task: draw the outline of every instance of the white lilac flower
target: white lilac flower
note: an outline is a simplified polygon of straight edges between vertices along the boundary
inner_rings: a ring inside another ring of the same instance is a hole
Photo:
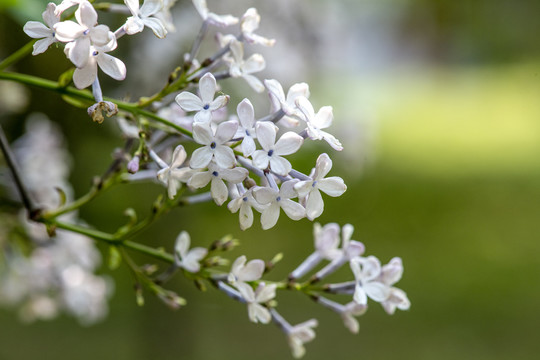
[[[340,314],[345,326],[353,333],[359,333],[359,323],[355,317],[362,315],[367,311],[367,305],[362,305],[353,301],[343,306],[342,312]]]
[[[66,52],[68,57],[76,67],[81,68],[86,66],[92,53],[91,46],[104,47],[113,41],[116,42],[114,35],[106,25],[97,25],[98,14],[89,2],[85,1],[80,3],[79,7],[74,14],[78,23],[70,20],[60,22],[54,25],[55,36],[59,41],[69,43],[70,46]]]
[[[402,310],[408,310],[410,307],[410,302],[405,292],[399,288],[391,287],[390,290],[390,294],[387,299],[381,303],[386,312],[391,315],[395,312],[396,308]],[[379,278],[380,281],[388,286],[392,286],[401,279],[403,272],[403,267],[401,258],[395,256],[389,263],[383,266]]]
[[[261,220],[262,229],[266,230],[274,226],[278,221],[281,208],[285,212],[288,217],[294,220],[299,220],[305,216],[305,209],[298,203],[290,200],[298,195],[294,190],[294,180],[283,182],[279,191],[269,187],[258,187],[253,190],[253,195],[256,201],[263,205],[269,205],[262,211]]]
[[[325,177],[332,168],[332,162],[328,155],[324,153],[318,157],[311,181],[310,180],[298,182],[295,186],[295,189],[298,193],[300,197],[307,197],[306,206],[306,215],[309,220],[313,220],[321,215],[324,209],[324,203],[320,191],[321,191],[332,197],[340,196],[345,192],[347,188],[342,178],[338,177]]]
[[[265,207],[257,202],[254,198],[252,193],[254,188],[251,188],[245,192],[237,197],[230,201],[228,205],[228,209],[233,213],[239,212],[239,221],[241,230],[245,230],[251,227],[253,223],[253,212],[252,208],[254,208],[261,213]]]
[[[141,8],[138,0],[124,0],[125,3],[133,16],[128,18],[124,27],[127,34],[130,35],[141,32],[145,26],[150,28],[158,38],[163,38],[167,35],[167,30],[162,22],[158,18],[154,17],[163,7],[164,5],[162,0],[144,0],[143,6]]]
[[[381,274],[381,265],[379,260],[373,256],[366,257],[368,258],[356,257],[350,261],[350,266],[355,278],[356,283],[353,298],[355,302],[361,305],[366,305],[368,297],[375,301],[380,302],[387,300],[390,294],[390,287],[382,282],[378,279]]]
[[[352,235],[354,231],[354,227],[350,224],[347,224],[343,226],[341,234],[342,236],[342,249],[343,255],[345,259],[350,260],[357,257],[361,255],[365,252],[365,246],[360,241],[351,240]]]
[[[241,18],[241,30],[243,39],[245,39],[247,43],[254,44],[260,44],[266,46],[272,46],[276,43],[274,39],[268,39],[254,33],[258,28],[260,21],[260,16],[255,8],[249,8]]]
[[[196,189],[204,187],[211,181],[211,195],[217,205],[221,206],[228,198],[228,190],[223,180],[225,180],[229,183],[236,184],[242,182],[247,177],[249,173],[247,169],[240,167],[236,167],[232,169],[222,168],[213,163],[209,163],[207,171],[198,172],[192,176],[188,183],[188,185]]]
[[[271,112],[275,112],[281,109],[285,114],[278,123],[290,128],[295,127],[299,124],[299,119],[304,119],[304,115],[298,108],[296,104],[296,99],[300,97],[309,98],[310,93],[308,83],[298,83],[291,86],[288,91],[286,98],[282,86],[276,79],[267,79],[263,81],[266,88],[267,88],[271,103]]]
[[[260,304],[263,304],[275,298],[277,285],[275,284],[266,285],[264,282],[260,282],[255,292],[250,285],[243,282],[236,282],[235,286],[238,290],[247,304],[249,320],[255,323],[259,322],[265,324],[269,323],[271,320],[271,315],[269,309]]]
[[[236,259],[232,265],[231,271],[228,275],[228,281],[230,284],[234,284],[237,282],[246,282],[259,280],[261,278],[265,268],[265,264],[263,260],[257,259],[251,260],[246,264],[247,259],[244,254]]]
[[[313,340],[316,336],[315,332],[313,328],[318,326],[318,323],[316,319],[312,319],[305,322],[296,325],[286,330],[287,332],[288,342],[291,348],[292,352],[294,358],[300,358],[305,355],[305,351],[304,344]]]
[[[237,107],[237,112],[240,125],[234,138],[242,138],[243,140],[241,145],[242,151],[245,157],[251,156],[256,149],[256,146],[254,140],[256,137],[255,123],[256,123],[253,106],[250,101],[246,97]]]
[[[116,40],[105,46],[101,47],[95,46],[90,46],[88,50],[89,51],[88,58],[85,65],[75,69],[73,76],[73,82],[78,89],[83,89],[93,84],[93,83],[97,77],[98,66],[106,74],[116,80],[124,80],[126,76],[126,65],[119,59],[107,54],[107,52],[114,50],[116,47]],[[66,45],[65,50],[67,54],[72,53],[76,42],[71,42]]]
[[[265,61],[261,54],[254,54],[244,61],[244,50],[242,41],[232,40],[229,44],[232,56],[225,59],[229,66],[229,75],[234,78],[242,77],[255,91],[260,92],[264,91],[264,86],[260,80],[251,74],[262,71],[266,67]]]
[[[238,23],[238,19],[230,15],[218,15],[214,13],[210,12],[207,6],[206,0],[193,0],[193,4],[203,20],[213,25],[221,27],[225,27],[236,24]]]
[[[208,251],[206,248],[198,247],[193,248],[189,251],[190,243],[190,236],[186,231],[182,231],[179,235],[176,240],[175,247],[175,264],[189,272],[196,273],[200,271],[200,261],[207,255]]]
[[[226,121],[218,125],[214,134],[209,124],[201,123],[195,123],[193,127],[193,138],[196,142],[206,146],[196,149],[193,153],[190,162],[190,166],[195,169],[206,168],[213,158],[219,168],[232,168],[236,162],[233,150],[228,146],[224,144],[231,140],[236,132],[239,123],[232,121]]]
[[[229,102],[229,95],[221,95],[214,99],[214,95],[217,89],[217,85],[215,77],[211,73],[207,73],[199,80],[199,87],[200,97],[186,91],[179,94],[175,99],[182,109],[186,111],[195,111],[197,112],[194,117],[195,122],[210,122],[212,119],[212,112],[223,107]]]
[[[182,182],[186,184],[196,171],[188,167],[184,167],[180,168],[185,161],[187,157],[186,151],[182,145],[178,145],[175,149],[173,153],[170,165],[158,171],[157,176],[158,179],[167,186],[168,196],[171,200],[175,197],[177,192],[180,187]]]
[[[163,0],[163,7],[158,12],[154,14],[154,17],[160,20],[163,24],[165,28],[168,32],[174,32],[177,30],[176,29],[173,22],[173,18],[170,9],[173,7],[177,0]]]
[[[40,22],[34,21],[29,21],[24,25],[23,30],[26,34],[32,38],[39,39],[34,43],[32,55],[37,55],[46,51],[51,44],[57,41],[55,37],[54,25],[60,21],[60,16],[55,15],[56,4],[52,3],[48,3],[46,10],[42,14],[42,18],[46,25]]]
[[[284,155],[289,155],[297,152],[303,143],[303,138],[294,132],[288,132],[282,135],[276,143],[277,128],[273,123],[267,122],[257,122],[256,131],[257,139],[264,150],[256,150],[252,156],[254,165],[260,169],[265,169],[269,166],[272,171],[279,175],[286,176],[292,170],[292,166],[289,161],[282,157]]]
[[[315,114],[314,109],[310,101],[304,97],[300,97],[296,99],[296,104],[305,116],[305,120],[307,125],[307,132],[309,137],[313,140],[325,140],[334,149],[339,151],[343,150],[341,143],[332,135],[322,130],[331,126],[333,119],[333,110],[331,106],[325,106],[321,108],[317,114]]]

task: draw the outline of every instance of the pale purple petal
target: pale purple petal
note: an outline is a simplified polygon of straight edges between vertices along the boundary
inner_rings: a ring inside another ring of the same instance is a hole
[[[252,153],[253,164],[254,166],[260,169],[265,169],[268,167],[270,158],[269,157],[266,151],[261,150],[257,150]]]
[[[249,157],[250,156],[254,153],[256,149],[256,145],[255,142],[251,136],[245,136],[242,142],[242,151],[245,157]],[[265,167],[269,164],[267,163]]]

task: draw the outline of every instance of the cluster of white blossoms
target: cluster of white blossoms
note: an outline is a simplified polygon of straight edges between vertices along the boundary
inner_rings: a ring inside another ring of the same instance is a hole
[[[405,310],[410,309],[410,302],[405,292],[393,286],[402,278],[403,268],[401,259],[397,257],[391,259],[389,263],[383,266],[375,256],[363,256],[365,248],[362,243],[351,239],[353,231],[352,225],[348,224],[341,229],[337,223],[330,223],[324,226],[314,223],[314,243],[315,251],[310,255],[289,275],[288,286],[294,287],[298,280],[312,271],[324,260],[327,264],[314,274],[308,282],[317,283],[343,266],[349,264],[355,280],[339,283],[323,284],[323,292],[346,295],[351,299],[345,304],[337,302],[312,291],[310,295],[316,302],[338,314],[347,328],[353,333],[359,333],[359,324],[356,317],[364,314],[368,306],[368,299],[380,303],[388,314],[393,315],[396,309]],[[275,298],[279,283],[262,280],[266,267],[264,260],[255,259],[248,262],[246,256],[242,255],[235,260],[227,276],[219,276],[215,278],[219,288],[232,298],[246,304],[250,321],[257,323],[268,324],[273,320],[286,334],[294,357],[299,358],[305,354],[304,344],[316,338],[313,328],[319,324],[315,318],[293,327],[277,312]],[[179,236],[176,243],[177,265],[192,273],[201,271],[201,262],[207,254],[207,249],[197,248],[189,250],[189,236],[184,230]]]
[[[110,282],[105,278],[94,274],[101,261],[101,257],[90,238],[77,234],[61,230],[56,230],[56,235],[51,238],[44,225],[31,222],[21,213],[20,219],[25,228],[26,236],[34,248],[29,254],[25,249],[29,246],[18,243],[1,244],[8,249],[0,261],[0,285],[0,305],[18,308],[21,318],[27,321],[52,319],[63,312],[74,316],[83,324],[90,324],[102,319],[108,312],[107,300],[111,293]],[[43,115],[34,114],[28,121],[26,134],[15,142],[14,147],[15,155],[29,191],[41,206],[57,207],[60,200],[59,193],[54,189],[61,188],[66,197],[70,198],[72,191],[67,179],[69,172],[69,156],[64,147],[63,140],[58,128]],[[75,212],[62,216],[73,223],[77,221]]]
[[[209,10],[205,0],[192,0],[195,9],[202,19],[201,29],[183,63],[169,78],[169,82],[160,92],[133,103],[104,102],[98,78],[98,67],[113,79],[122,80],[127,76],[124,62],[107,53],[116,49],[119,37],[141,33],[147,26],[161,40],[174,28],[170,10],[176,0],[125,0],[125,5],[107,3],[95,8],[88,0],[65,0],[59,5],[49,3],[43,17],[45,24],[31,21],[24,26],[25,33],[36,40],[33,55],[44,52],[52,43],[63,43],[66,56],[74,64],[73,83],[80,90],[91,85],[96,103],[87,110],[97,122],[103,121],[102,110],[110,117],[120,111],[116,119],[122,133],[127,138],[125,151],[118,167],[122,181],[157,181],[165,186],[169,201],[160,202],[154,210],[165,203],[169,206],[213,200],[219,207],[225,204],[232,213],[238,213],[240,228],[245,231],[254,224],[254,210],[260,214],[261,228],[266,230],[276,226],[282,211],[292,220],[316,220],[324,211],[324,196],[339,197],[348,189],[341,177],[329,176],[333,163],[327,152],[318,156],[311,171],[300,172],[291,162],[291,157],[308,141],[322,140],[334,150],[341,151],[343,147],[339,140],[328,131],[333,121],[332,106],[315,107],[311,102],[309,84],[302,82],[294,84],[286,91],[277,79],[261,79],[255,75],[266,67],[266,61],[260,53],[248,54],[248,46],[273,46],[276,41],[257,34],[261,17],[255,8],[250,8],[239,18],[229,15],[218,15]],[[316,223],[314,227],[315,249],[283,282],[262,279],[273,265],[258,259],[248,261],[245,255],[238,257],[227,272],[208,271],[210,267],[226,265],[227,260],[211,254],[214,248],[192,247],[190,235],[184,230],[177,237],[173,256],[168,258],[161,250],[150,253],[172,263],[169,270],[154,279],[138,268],[132,268],[157,294],[177,307],[184,304],[183,299],[160,287],[179,268],[196,281],[206,280],[232,298],[246,304],[250,322],[266,324],[274,322],[285,332],[295,358],[305,355],[304,344],[314,339],[317,320],[313,319],[293,326],[277,312],[275,299],[279,290],[298,290],[325,307],[337,313],[351,332],[359,332],[357,317],[366,311],[369,299],[381,304],[389,314],[410,308],[406,293],[393,285],[401,279],[403,271],[401,258],[394,258],[385,266],[374,256],[364,256],[364,244],[352,239],[353,225],[339,226],[333,223],[322,226]],[[57,267],[63,271],[50,278],[66,280],[57,286],[63,291],[75,284],[91,292],[93,296],[71,295],[62,303],[68,308],[75,302],[79,308],[94,310],[85,312],[86,319],[98,318],[98,300],[106,297],[106,285],[97,286],[98,279],[90,274],[97,262],[88,260],[89,265],[65,264]],[[239,102],[233,110],[227,109],[232,99],[218,82],[226,78],[241,78],[253,91]],[[225,29],[236,25],[236,34],[217,33],[215,44],[217,48],[211,56],[198,59],[199,50],[210,26]],[[125,16],[123,24],[114,32],[98,21],[97,8]],[[345,265],[350,266],[354,281],[319,285],[320,281]],[[320,294],[346,294],[349,300],[341,304]],[[262,108],[254,97],[266,93],[268,101],[266,108]],[[303,283],[298,282],[323,262],[328,262]],[[121,229],[111,237],[121,246],[127,237],[117,236]],[[185,190],[197,193],[186,197]],[[48,255],[47,264],[55,261]],[[46,208],[54,208],[55,204],[46,204]],[[54,250],[50,246],[40,252]],[[70,20],[73,12],[76,21]]]

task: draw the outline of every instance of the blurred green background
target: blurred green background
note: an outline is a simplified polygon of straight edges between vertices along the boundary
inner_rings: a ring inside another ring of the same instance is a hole
[[[279,294],[279,309],[292,324],[318,317],[317,339],[307,345],[306,359],[391,359],[535,359],[539,354],[540,294],[540,161],[540,53],[538,44],[540,1],[354,1],[234,2],[238,9],[227,11],[233,1],[207,2],[218,13],[240,15],[249,5],[258,7],[263,20],[261,34],[278,39],[275,49],[253,49],[268,54],[268,69],[264,76],[280,79],[285,87],[302,80],[310,83],[314,106],[334,106],[334,133],[346,147],[341,154],[320,143],[291,158],[300,171],[308,172],[320,152],[327,152],[335,162],[331,175],[343,176],[349,190],[340,198],[325,198],[326,211],[317,221],[354,224],[356,239],[364,242],[368,252],[386,262],[394,256],[402,256],[406,273],[398,286],[406,291],[413,305],[409,311],[388,316],[375,302],[360,320],[360,334],[351,335],[338,317],[297,294]],[[183,278],[170,284],[188,301],[188,306],[174,313],[149,294],[142,309],[135,304],[129,271],[124,266],[110,274],[117,284],[107,320],[86,329],[68,317],[29,325],[20,323],[13,312],[0,309],[0,359],[271,359],[291,357],[283,334],[273,326],[260,326],[249,323],[245,308],[212,289],[203,294]],[[305,219],[296,223],[282,217],[274,230],[262,232],[258,223],[244,233],[237,228],[237,216],[210,203],[175,210],[136,240],[152,245],[171,247],[180,229],[188,230],[194,242],[203,246],[229,232],[242,241],[242,247],[231,254],[231,258],[245,253],[250,258],[269,258],[280,251],[286,255],[270,278],[280,279],[312,251],[312,224]],[[92,176],[104,172],[114,148],[122,145],[111,122],[100,126],[91,122],[83,111],[64,104],[57,95],[27,88],[28,106],[2,115],[2,123],[9,131],[10,141],[20,135],[28,112],[42,111],[63,127],[74,159],[72,181],[77,195],[86,192]],[[159,186],[133,185],[107,193],[81,211],[81,217],[94,226],[110,231],[123,222],[122,210],[129,205],[144,212],[163,189]],[[21,27],[26,20],[37,20],[46,2],[17,1],[0,13],[0,56],[4,57],[28,41]],[[127,39],[124,52],[129,74],[126,83],[106,82],[106,94],[141,93],[136,63],[144,61],[139,49],[156,40],[148,33],[138,39]],[[53,79],[70,65],[59,50],[23,60],[15,70]],[[164,76],[142,81],[145,95],[159,88]],[[181,19],[195,16],[189,2],[181,2],[175,11]],[[186,51],[190,42],[163,46],[164,52]],[[243,84],[227,82],[228,89],[243,97],[247,89]],[[189,26],[180,23],[176,37],[189,33]],[[286,55],[291,57],[286,65],[275,60]],[[164,67],[155,71],[167,74],[173,67]]]

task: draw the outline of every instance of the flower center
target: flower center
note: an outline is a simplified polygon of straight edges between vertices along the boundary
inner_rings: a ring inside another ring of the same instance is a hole
[[[210,145],[211,149],[215,149],[216,147],[216,142],[212,142]]]
[[[269,150],[268,152],[268,156],[271,157],[273,155],[274,151],[275,150]]]
[[[248,136],[250,136],[250,134],[248,130],[245,130],[245,134]]]
[[[245,202],[249,201],[248,200],[248,197],[244,197],[241,199]]]
[[[84,34],[85,36],[89,34],[89,29],[87,29],[83,32],[83,36]]]
[[[210,105],[209,104],[205,104],[203,107],[204,110],[208,110],[210,107]]]
[[[98,51],[94,51],[92,55],[95,56],[96,56],[100,53]]]
[[[276,199],[277,202],[281,201],[281,197],[279,195]]]
[[[315,187],[317,185],[317,181],[313,181],[312,186],[313,187]]]
[[[212,174],[213,176],[217,177],[219,175],[217,171],[213,171]]]

